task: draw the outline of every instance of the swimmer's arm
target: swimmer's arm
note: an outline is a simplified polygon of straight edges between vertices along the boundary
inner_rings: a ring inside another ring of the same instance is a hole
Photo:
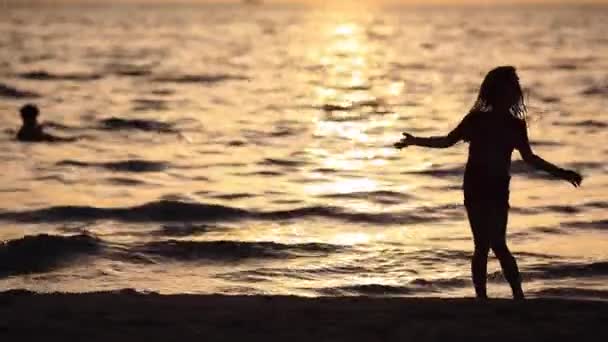
[[[77,137],[65,137],[57,136],[44,132],[43,130],[48,127],[53,128],[58,128],[63,129],[69,126],[64,125],[52,122],[46,122],[40,125],[41,131],[42,129],[41,141],[54,143],[69,142],[74,142],[80,139]]]
[[[39,124],[39,127],[43,128],[41,129],[50,128],[62,128],[65,126],[55,123],[56,122],[52,122],[48,121],[50,122],[46,122]]]
[[[54,136],[50,134],[46,133],[43,133],[43,141],[54,143],[69,142],[73,142],[78,140],[77,138],[69,137],[62,137]]]
[[[47,133],[42,133],[41,137],[42,139],[40,140],[47,142],[60,142],[60,138]]]

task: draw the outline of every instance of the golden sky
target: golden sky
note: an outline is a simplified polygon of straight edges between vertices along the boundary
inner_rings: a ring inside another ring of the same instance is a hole
[[[584,3],[601,4],[608,4],[608,0],[260,0],[266,3],[292,3],[315,4],[326,4],[330,3],[341,4],[366,3],[401,4],[444,4],[449,5],[472,4],[480,4],[485,5],[500,4],[500,5],[533,3],[544,4],[559,4],[563,3],[580,4]],[[202,3],[243,2],[245,0],[0,0],[0,4],[17,3],[86,3],[102,4],[105,3]]]

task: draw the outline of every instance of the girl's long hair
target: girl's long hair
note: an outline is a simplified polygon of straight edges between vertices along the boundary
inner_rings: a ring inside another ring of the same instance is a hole
[[[500,66],[488,72],[481,85],[477,99],[470,112],[489,112],[495,109],[500,105],[505,106],[511,115],[523,121],[526,121],[527,113],[527,107],[525,101],[523,92],[515,68],[511,66]],[[515,93],[515,98],[508,103],[505,103],[504,94],[506,87],[510,87]]]

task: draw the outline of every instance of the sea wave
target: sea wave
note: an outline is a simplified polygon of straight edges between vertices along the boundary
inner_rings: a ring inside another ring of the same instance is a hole
[[[19,99],[28,98],[35,98],[40,97],[40,95],[34,92],[26,90],[21,90],[11,86],[4,84],[0,83],[0,97]]]
[[[84,234],[68,236],[61,236],[42,234],[40,235],[26,236],[22,238],[8,241],[0,244],[0,277],[14,275],[49,271],[64,266],[79,257],[98,253],[103,247],[101,241],[94,237]]]
[[[410,282],[411,285],[422,287],[427,287],[440,289],[455,288],[459,288],[469,286],[470,282],[470,279],[459,278],[453,277],[455,278],[448,278],[428,279],[418,278]]]
[[[593,85],[588,87],[581,91],[581,95],[590,96],[604,96],[608,94],[608,85]]]
[[[442,210],[423,209],[421,213],[409,212],[375,213],[350,211],[341,207],[319,206],[304,207],[286,210],[268,211],[255,211],[214,204],[195,203],[171,200],[161,200],[134,207],[103,208],[88,206],[59,206],[27,211],[12,212],[8,211],[0,213],[0,220],[20,222],[58,222],[108,220],[131,222],[148,222],[193,221],[203,222],[216,221],[227,221],[247,219],[266,220],[291,220],[315,217],[331,219],[347,222],[374,224],[394,224],[432,222],[446,217],[445,213],[438,213]]]
[[[113,117],[109,118],[100,120],[100,128],[107,130],[139,130],[149,132],[172,133],[176,133],[179,131],[174,128],[174,124],[163,122],[147,119],[148,120],[138,119],[128,119]]]
[[[240,81],[246,81],[250,79],[245,76],[240,75],[224,74],[202,74],[196,75],[192,74],[190,75],[164,76],[160,76],[153,79],[157,82],[182,83],[191,83],[210,84],[233,80]]]
[[[395,295],[412,295],[421,292],[433,292],[428,290],[422,290],[405,286],[398,286],[378,284],[361,284],[359,285],[352,285],[336,287],[332,287],[319,289],[315,290],[323,295],[335,296],[354,295],[372,296]]]
[[[46,71],[33,71],[19,74],[18,76],[23,79],[31,80],[46,81],[88,81],[97,80],[103,78],[103,75],[99,74],[73,73],[58,74],[56,73],[50,73]]]
[[[212,194],[208,196],[210,197],[225,200],[234,200],[257,197],[257,195],[249,193],[233,193],[223,194],[219,193],[217,194]]]
[[[599,220],[581,221],[567,222],[560,224],[565,227],[570,227],[586,229],[598,229],[603,230],[608,229],[608,219],[604,219],[606,220]]]
[[[580,120],[582,121],[568,122],[555,122],[554,125],[559,126],[581,127],[588,128],[604,128],[608,127],[608,123],[602,121],[594,120]]]
[[[107,208],[88,206],[57,206],[25,211],[8,211],[0,212],[0,220],[18,222],[30,222],[34,223],[109,220],[128,222],[214,222],[242,220],[259,220],[264,221],[287,220],[296,220],[314,218],[321,218],[351,223],[391,225],[396,224],[417,224],[462,218],[464,214],[460,204],[442,205],[412,208],[408,210],[375,212],[359,211],[337,206],[307,206],[284,210],[262,211],[245,209],[217,204],[211,204],[192,202],[187,198],[166,197],[160,200],[136,206]],[[523,215],[535,214],[539,212],[577,213],[583,210],[573,206],[543,206],[527,208],[513,207],[513,211]],[[107,167],[121,171],[138,172],[154,172],[164,166],[155,164],[147,165],[116,164],[110,163]],[[571,225],[583,228],[603,228],[605,225],[603,221],[595,222],[575,222]],[[403,202],[398,198],[384,198],[381,193],[374,201],[389,203]],[[223,199],[246,198],[246,195],[235,196],[211,197]],[[128,186],[146,183],[127,181]],[[80,162],[72,162],[64,165],[80,165]],[[364,194],[354,194],[355,197],[365,198]],[[63,183],[70,184],[66,180],[56,179]]]
[[[12,220],[22,222],[54,222],[77,221],[91,221],[105,219],[130,222],[196,221],[219,220],[231,220],[251,216],[251,213],[245,210],[218,205],[189,203],[177,201],[165,201],[161,200],[138,206],[121,208],[102,208],[87,206],[60,206],[21,212],[7,212],[0,214],[0,220]]]
[[[159,99],[143,98],[139,98],[132,101],[133,105],[133,110],[138,112],[145,111],[163,111],[169,109],[168,101]]]
[[[73,160],[64,160],[56,163],[56,165],[60,166],[83,167],[90,167],[103,168],[111,171],[124,172],[135,172],[139,173],[150,172],[158,172],[163,171],[169,168],[169,163],[156,161],[135,160],[131,160],[112,162],[85,162]]]
[[[272,242],[221,241],[196,241],[174,240],[166,240],[148,243],[136,248],[137,252],[152,256],[158,256],[172,259],[183,260],[195,260],[206,259],[227,261],[254,258],[283,258],[309,256],[317,257],[327,255],[331,253],[337,252],[346,247],[331,244],[313,243],[287,244]]]
[[[305,165],[306,163],[301,161],[284,159],[267,158],[262,161],[258,163],[258,165],[269,166],[291,167],[297,167]]]
[[[594,262],[560,262],[546,263],[539,265],[528,267],[524,273],[527,278],[536,279],[556,279],[569,278],[592,277],[603,277],[608,276],[608,261],[598,261]]]
[[[438,218],[432,215],[424,216],[409,212],[381,213],[359,212],[350,211],[339,207],[321,206],[312,206],[288,210],[258,213],[256,216],[263,219],[284,220],[312,217],[319,217],[355,223],[385,224],[406,223],[419,223],[437,220]]]
[[[323,198],[340,199],[363,199],[382,204],[395,204],[402,203],[415,197],[411,195],[393,191],[363,191],[361,192],[339,193],[332,193],[319,196]]]
[[[155,235],[163,236],[182,237],[192,237],[206,233],[210,231],[215,231],[223,229],[222,227],[215,226],[204,224],[167,224],[162,226],[160,230],[155,232]]]
[[[153,66],[151,65],[139,65],[120,62],[121,63],[111,63],[107,64],[104,68],[104,72],[120,76],[136,77],[147,76],[151,74]]]
[[[323,295],[338,296],[350,295],[371,296],[402,295],[415,295],[437,293],[447,289],[461,288],[470,286],[470,281],[465,279],[455,278],[449,278],[445,279],[436,279],[430,280],[420,279],[416,279],[412,281],[407,285],[366,284],[349,285],[316,289],[316,291]]]
[[[570,298],[583,298],[608,300],[608,290],[592,289],[577,288],[567,287],[557,287],[553,288],[547,288],[529,292],[529,294],[533,296],[543,297],[552,296]]]
[[[123,186],[137,186],[150,184],[146,182],[141,180],[131,178],[119,177],[110,177],[105,179],[105,181],[109,184]]]
[[[342,276],[356,274],[362,274],[371,271],[363,265],[345,264],[339,265],[329,265],[325,266],[321,265],[298,267],[283,268],[277,267],[265,267],[249,270],[238,271],[221,274],[219,276],[225,279],[237,280],[248,279],[267,279],[286,278],[302,280],[315,280],[322,279],[327,276]],[[339,252],[354,251],[353,247],[347,248],[342,246]]]

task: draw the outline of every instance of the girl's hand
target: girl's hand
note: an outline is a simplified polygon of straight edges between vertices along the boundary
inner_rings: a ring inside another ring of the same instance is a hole
[[[583,179],[581,175],[578,173],[574,171],[570,170],[564,170],[564,172],[562,178],[567,181],[571,183],[574,187],[579,187],[581,184]]]
[[[394,147],[398,149],[402,149],[403,148],[415,144],[413,143],[414,139],[414,136],[408,133],[404,132],[405,133],[402,133],[404,137],[398,142],[394,144]]]

